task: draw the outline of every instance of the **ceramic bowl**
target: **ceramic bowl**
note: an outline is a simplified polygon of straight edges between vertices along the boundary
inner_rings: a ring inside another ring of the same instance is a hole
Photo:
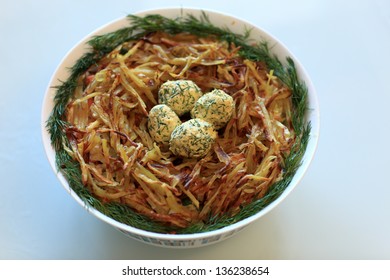
[[[70,195],[74,199],[90,213],[130,237],[143,242],[163,247],[182,248],[198,247],[215,243],[232,236],[263,216],[274,208],[284,200],[298,184],[304,175],[315,153],[319,135],[319,108],[315,90],[307,73],[299,61],[284,44],[264,30],[246,21],[233,16],[213,11],[207,11],[195,9],[177,8],[144,11],[135,14],[141,16],[149,14],[159,14],[166,17],[173,18],[187,14],[191,14],[198,18],[204,11],[213,25],[230,29],[234,33],[242,34],[246,30],[251,29],[251,39],[258,41],[266,41],[271,47],[271,52],[283,62],[286,57],[291,57],[294,61],[300,80],[304,82],[308,89],[308,109],[306,121],[311,123],[311,133],[309,142],[301,164],[290,184],[279,197],[258,213],[241,221],[217,230],[203,233],[185,234],[165,234],[146,231],[119,222],[103,214],[90,206],[86,205],[78,195],[72,190],[63,174],[57,170],[55,162],[55,152],[50,142],[50,136],[46,128],[46,123],[52,111],[54,104],[55,86],[68,78],[69,74],[68,68],[72,66],[88,49],[87,42],[91,37],[113,31],[129,25],[128,20],[124,17],[109,23],[88,35],[70,50],[59,64],[50,81],[43,101],[41,123],[43,143],[49,162],[63,187]]]

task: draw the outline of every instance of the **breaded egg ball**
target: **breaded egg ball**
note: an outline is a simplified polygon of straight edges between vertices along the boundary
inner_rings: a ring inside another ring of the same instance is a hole
[[[233,98],[222,90],[216,89],[211,92],[207,93],[198,99],[191,111],[192,118],[197,118],[205,120],[214,125],[215,129],[219,129],[223,127],[228,123],[232,116],[235,106]]]
[[[160,104],[165,104],[171,108],[179,117],[186,113],[191,111],[195,103],[203,94],[199,87],[193,82],[189,80],[178,80],[176,81],[168,81],[161,85],[158,94],[158,100]]]
[[[199,119],[191,119],[181,124],[175,128],[171,135],[170,144],[170,149],[175,155],[188,158],[199,158],[205,156],[211,149],[217,137],[217,133],[212,125],[206,121]]]
[[[148,118],[148,129],[151,136],[155,142],[163,144],[168,145],[170,140],[171,134],[175,128],[181,124],[181,121],[175,112],[169,107],[164,104],[160,104],[155,106],[150,110]]]

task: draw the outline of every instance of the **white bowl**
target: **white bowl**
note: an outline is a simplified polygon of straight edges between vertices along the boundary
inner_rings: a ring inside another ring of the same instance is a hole
[[[205,11],[211,23],[216,26],[229,28],[232,32],[241,34],[246,30],[251,29],[251,38],[257,41],[267,41],[272,51],[283,63],[286,57],[291,57],[294,61],[300,80],[306,84],[308,91],[308,110],[306,120],[311,123],[311,134],[307,148],[301,164],[291,182],[282,194],[275,200],[258,213],[241,221],[217,230],[203,233],[185,234],[169,234],[150,232],[121,223],[105,215],[83,202],[77,194],[72,190],[63,174],[57,170],[55,159],[55,152],[50,142],[50,136],[46,128],[46,124],[54,106],[55,86],[59,86],[59,81],[65,81],[69,76],[68,68],[72,66],[88,49],[86,42],[93,36],[110,32],[129,25],[127,18],[122,18],[112,22],[98,29],[87,36],[66,54],[53,75],[47,88],[43,103],[41,121],[43,144],[50,164],[62,185],[77,202],[93,215],[114,227],[126,235],[143,242],[163,247],[182,248],[198,247],[219,242],[237,233],[253,222],[266,214],[284,200],[297,185],[304,175],[315,153],[319,135],[319,108],[315,90],[309,77],[303,67],[295,57],[282,43],[265,31],[245,21],[232,16],[212,11]],[[170,18],[175,18],[182,15],[191,14],[198,18],[203,10],[182,8],[167,8],[140,12],[135,15],[143,16],[149,14],[158,14]]]

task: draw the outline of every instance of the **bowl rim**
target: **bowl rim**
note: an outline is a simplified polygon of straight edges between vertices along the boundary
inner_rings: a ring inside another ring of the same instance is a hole
[[[99,219],[122,231],[140,236],[162,240],[171,241],[197,240],[225,234],[233,231],[237,231],[243,228],[267,214],[284,200],[295,188],[303,178],[310,164],[313,159],[318,145],[320,128],[320,119],[318,98],[311,79],[301,63],[291,51],[280,41],[269,32],[262,28],[236,16],[223,12],[208,9],[168,7],[167,8],[147,9],[132,14],[142,16],[149,14],[161,14],[169,17],[169,14],[185,13],[188,14],[198,14],[203,11],[207,14],[214,25],[213,18],[226,18],[237,22],[242,25],[258,31],[267,41],[271,41],[285,52],[287,56],[291,57],[295,64],[300,80],[304,82],[308,90],[308,101],[309,105],[306,119],[311,122],[311,131],[309,141],[306,150],[302,159],[301,164],[283,193],[263,209],[251,216],[232,224],[219,229],[203,232],[191,233],[187,234],[161,233],[141,229],[125,224],[105,215],[91,206],[86,204],[71,188],[68,183],[63,174],[57,169],[55,161],[55,152],[50,141],[50,135],[46,128],[46,123],[52,111],[53,97],[53,87],[58,81],[57,77],[66,62],[70,57],[75,56],[75,52],[82,47],[86,48],[86,42],[95,35],[102,34],[115,30],[127,20],[125,16],[113,20],[97,28],[85,36],[72,47],[63,57],[53,73],[51,77],[42,102],[41,119],[41,136],[46,156],[57,178],[68,193],[85,209]],[[84,53],[82,52],[76,57],[78,58]],[[285,59],[285,57],[277,57],[280,59]]]

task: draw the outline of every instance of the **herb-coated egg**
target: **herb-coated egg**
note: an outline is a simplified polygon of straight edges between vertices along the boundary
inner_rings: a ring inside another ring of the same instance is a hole
[[[171,135],[170,144],[170,149],[175,155],[190,158],[199,158],[205,156],[211,149],[217,137],[217,133],[212,125],[206,121],[199,119],[190,119],[175,128]]]
[[[171,108],[164,104],[160,104],[155,106],[150,110],[148,118],[148,129],[151,136],[155,142],[168,145],[170,140],[171,134],[175,128],[181,124],[181,121],[175,112]]]
[[[158,100],[160,104],[165,104],[171,108],[179,117],[186,113],[191,111],[196,101],[202,96],[202,92],[200,88],[193,82],[189,80],[178,80],[174,81],[168,81],[161,85],[158,94]]]
[[[235,107],[233,98],[222,90],[216,89],[211,92],[207,93],[198,99],[194,106],[191,112],[191,116],[194,118],[199,118],[205,120],[214,125],[215,129],[219,129],[226,125],[231,118]]]

